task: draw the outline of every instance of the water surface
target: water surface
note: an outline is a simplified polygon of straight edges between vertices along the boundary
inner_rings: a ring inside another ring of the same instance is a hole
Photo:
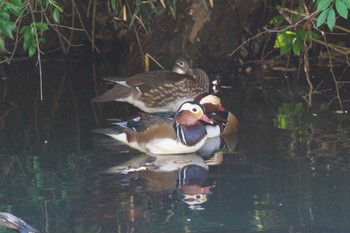
[[[240,121],[239,133],[229,138],[229,146],[211,156],[207,154],[199,154],[172,156],[148,156],[124,146],[105,136],[92,133],[92,129],[106,126],[106,118],[123,118],[136,114],[138,110],[126,104],[111,103],[92,105],[89,100],[105,87],[99,78],[107,73],[101,66],[96,66],[90,61],[44,64],[44,100],[40,100],[39,85],[36,70],[28,63],[16,63],[4,68],[1,93],[3,97],[0,103],[0,165],[2,172],[0,187],[0,211],[12,213],[43,232],[225,232],[350,232],[349,220],[350,212],[349,132],[350,124],[348,116],[334,113],[335,107],[320,111],[321,107],[307,108],[298,92],[287,92],[285,82],[272,83],[265,81],[257,87],[249,84],[221,90],[220,95],[226,108],[235,113]],[[0,232],[12,232],[1,227]]]

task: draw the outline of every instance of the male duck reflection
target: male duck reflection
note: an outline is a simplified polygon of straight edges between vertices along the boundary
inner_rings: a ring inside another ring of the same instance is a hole
[[[200,69],[192,69],[192,64],[190,60],[181,56],[176,61],[171,71],[154,71],[137,74],[128,78],[126,82],[116,82],[113,88],[109,90],[102,95],[91,100],[94,102],[103,102],[112,101],[127,102],[137,107],[143,111],[149,113],[171,111],[175,112],[183,102],[193,100],[198,95],[209,90],[209,79],[206,73]]]
[[[175,154],[192,153],[198,151],[205,143],[207,139],[207,132],[205,127],[202,122],[210,124],[214,122],[209,119],[201,105],[195,102],[188,101],[182,104],[178,111],[175,114],[173,119],[165,118],[155,115],[147,115],[150,117],[142,117],[137,123],[143,126],[136,129],[135,127],[126,127],[123,133],[115,133],[115,131],[110,129],[100,129],[94,131],[110,136],[127,145],[142,152],[153,154]]]
[[[175,155],[151,155],[147,156],[143,155],[138,156],[126,161],[119,165],[111,167],[99,173],[103,175],[126,174],[129,179],[137,178],[139,184],[141,184],[147,191],[156,192],[163,192],[165,191],[171,193],[176,189],[181,196],[183,201],[189,205],[189,208],[196,209],[202,208],[200,205],[208,200],[206,195],[212,194],[211,189],[216,185],[205,185],[208,175],[209,167],[206,161],[201,157],[196,154],[179,154]]]

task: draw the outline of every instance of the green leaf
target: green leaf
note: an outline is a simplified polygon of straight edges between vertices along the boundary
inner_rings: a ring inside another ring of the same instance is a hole
[[[278,35],[276,40],[275,43],[274,47],[277,48],[281,48],[289,45],[290,47],[291,45],[294,37],[294,33],[289,33],[292,31],[285,31],[287,32],[283,32]]]
[[[350,0],[343,0],[343,2],[346,6],[349,10],[350,8]]]
[[[292,50],[292,46],[284,46],[286,47],[281,47],[280,49],[280,53],[281,55],[285,55],[291,51]]]
[[[36,52],[37,46],[36,48],[36,43],[32,43],[28,49],[29,58],[30,57],[32,57]]]
[[[17,16],[21,15],[23,8],[23,6],[22,5],[18,5],[11,2],[5,2],[4,5],[5,8],[12,13]]]
[[[12,39],[14,39],[13,37],[12,30],[16,28],[15,24],[9,21],[6,21],[2,19],[0,19],[0,30],[8,37]]]
[[[31,31],[31,27],[27,26],[26,26],[21,29],[21,34],[22,32],[24,37],[23,42],[23,48],[25,52],[33,42],[34,40],[34,36]]]
[[[8,21],[10,20],[10,16],[8,12],[4,11],[0,11],[0,16],[3,20]]]
[[[5,42],[2,36],[0,36],[0,51],[3,51],[5,48]]]
[[[39,30],[48,30],[48,27],[46,23],[40,22],[36,22],[35,25],[38,31]]]
[[[130,29],[133,25],[137,15],[139,14],[140,10],[140,5],[137,5],[131,18],[129,28]]]
[[[317,27],[321,26],[325,21],[328,15],[330,8],[326,8],[328,9],[323,10],[320,14],[317,19],[316,26]]]
[[[304,29],[299,29],[295,32],[297,37],[297,38],[302,41],[309,41],[313,39],[313,38],[315,39],[319,39],[319,35],[315,32],[313,31],[309,32],[311,31],[307,31]]]
[[[24,8],[23,7],[23,1],[21,0],[11,0],[11,4],[12,3],[17,6],[20,7]]]
[[[327,20],[327,24],[330,30],[332,31],[334,27],[336,20],[335,13],[334,9],[331,8],[328,13]]]
[[[278,16],[273,17],[270,21],[269,23],[275,26],[276,26],[281,23],[284,19],[281,15],[276,15]]]
[[[317,4],[318,4],[317,9],[316,11],[318,12],[322,11],[330,6],[330,5],[333,0],[319,0]]]
[[[345,19],[349,18],[348,17],[348,10],[345,4],[342,0],[336,0],[335,3],[336,9],[340,16],[344,18]]]
[[[309,33],[305,30],[304,29],[300,29],[295,32],[298,39],[300,39],[302,41],[306,40],[308,36]]]
[[[302,51],[304,47],[303,45],[303,41],[299,40],[300,39],[295,39],[295,40],[292,47],[293,47],[293,52],[296,56],[300,56],[301,52]]]
[[[55,7],[53,8],[60,10],[58,11],[63,12],[63,8],[59,3],[55,1],[51,1],[51,4]]]
[[[26,29],[30,26],[24,26],[20,29],[20,33],[22,33],[23,34],[25,30],[28,30]]]
[[[28,39],[23,41],[23,50],[26,51],[33,42],[34,40],[31,39],[33,38],[28,38]]]
[[[60,23],[61,12],[60,11],[58,8],[55,8],[53,11],[53,16],[54,20],[56,23]]]
[[[115,10],[116,12],[116,0],[110,0],[111,6],[114,12]]]

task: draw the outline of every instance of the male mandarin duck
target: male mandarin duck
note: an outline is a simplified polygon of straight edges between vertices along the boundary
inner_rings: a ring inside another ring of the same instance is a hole
[[[126,82],[116,82],[113,88],[99,96],[91,100],[94,102],[103,102],[112,101],[127,102],[137,107],[143,111],[148,113],[172,111],[175,112],[180,106],[184,102],[192,100],[198,95],[209,90],[209,79],[206,73],[202,70],[197,68],[195,69],[192,68],[192,62],[188,59],[184,57],[180,57],[176,61],[171,71],[166,71],[162,70],[140,73],[128,78]]]
[[[157,115],[147,114],[141,115],[140,119],[132,121],[136,124],[136,126],[125,124],[125,128],[123,133],[116,133],[112,130],[105,129],[94,131],[110,136],[127,145],[142,152],[153,154],[177,154],[192,153],[197,151],[203,146],[207,139],[207,132],[205,126],[201,123],[204,122],[209,124],[214,123],[205,114],[203,107],[199,104],[192,101],[183,103],[172,119],[162,117]]]
[[[202,93],[195,98],[194,101],[200,104],[204,107],[206,115],[213,121],[213,124],[205,124],[208,138],[212,138],[227,135],[236,132],[238,129],[238,121],[234,114],[226,110],[222,105],[221,99],[217,96],[213,94],[209,93]],[[144,130],[144,126],[141,121],[147,119],[146,121],[155,123],[164,118],[173,119],[173,112],[162,112],[160,113],[152,114],[148,114],[144,113],[127,121],[121,121],[114,124],[124,127],[128,127],[132,128],[137,131]]]
[[[207,133],[209,138],[230,134],[236,132],[238,129],[238,121],[235,115],[225,109],[222,105],[221,100],[218,96],[208,93],[204,93],[197,96],[193,101],[200,103],[204,107],[206,114],[215,124],[206,125]]]

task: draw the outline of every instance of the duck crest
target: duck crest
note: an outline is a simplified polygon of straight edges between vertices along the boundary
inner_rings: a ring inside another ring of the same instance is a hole
[[[201,124],[197,124],[190,126],[185,126],[178,124],[180,123],[175,122],[174,127],[177,137],[180,141],[183,144],[189,146],[193,146],[195,145],[206,136],[207,132],[206,131],[206,127]]]

